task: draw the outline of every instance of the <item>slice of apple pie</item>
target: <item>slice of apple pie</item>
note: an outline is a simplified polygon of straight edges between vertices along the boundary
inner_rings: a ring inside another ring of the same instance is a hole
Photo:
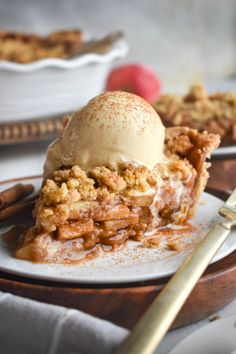
[[[109,92],[95,98],[84,108],[72,116],[62,136],[49,147],[44,174],[44,181],[34,213],[35,217],[35,225],[27,231],[16,252],[16,257],[38,262],[70,263],[95,257],[101,252],[118,249],[124,245],[128,239],[144,241],[149,233],[158,234],[158,228],[170,224],[183,224],[192,217],[200,194],[204,188],[208,178],[206,158],[210,156],[211,151],[219,145],[219,136],[182,127],[164,129],[158,116],[151,106],[137,96],[121,92]]]

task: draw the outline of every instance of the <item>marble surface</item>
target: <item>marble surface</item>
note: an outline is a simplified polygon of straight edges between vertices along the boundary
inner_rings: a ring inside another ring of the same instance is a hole
[[[166,354],[173,348],[181,341],[186,337],[203,326],[208,324],[213,316],[210,316],[210,317],[201,321],[199,321],[188,326],[183,327],[169,332],[163,340],[159,347],[155,352],[155,354]],[[230,304],[219,311],[218,311],[217,315],[221,318],[232,315],[232,314],[236,314],[236,300]],[[191,352],[191,348],[189,348],[189,353]]]
[[[38,175],[42,174],[43,164],[45,159],[48,142],[37,142],[33,143],[11,146],[0,146],[0,181],[8,179],[26,176]]]

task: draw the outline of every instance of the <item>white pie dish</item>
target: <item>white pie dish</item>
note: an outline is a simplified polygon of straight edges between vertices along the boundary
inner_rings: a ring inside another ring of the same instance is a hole
[[[0,61],[0,123],[27,120],[34,118],[48,117],[54,115],[58,115],[70,112],[86,104],[88,100],[100,93],[104,90],[106,78],[111,68],[112,63],[115,59],[124,58],[128,51],[128,45],[125,39],[121,38],[112,45],[111,49],[104,54],[86,53],[70,59],[65,59],[49,58],[40,60],[27,64],[21,64],[5,61]]]
[[[233,146],[224,146],[220,147],[214,151],[213,150],[212,157],[212,158],[217,159],[222,159],[220,160],[234,158],[236,155],[236,145],[231,145]]]

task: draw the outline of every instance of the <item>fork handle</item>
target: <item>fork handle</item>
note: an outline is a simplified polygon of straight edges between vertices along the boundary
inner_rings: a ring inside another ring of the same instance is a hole
[[[170,327],[184,303],[200,277],[212,259],[231,231],[232,221],[226,219],[225,222],[216,225],[208,232],[204,238],[186,259],[175,274],[169,281],[165,287],[151,305],[131,333],[125,340],[117,352],[117,354],[152,354]]]

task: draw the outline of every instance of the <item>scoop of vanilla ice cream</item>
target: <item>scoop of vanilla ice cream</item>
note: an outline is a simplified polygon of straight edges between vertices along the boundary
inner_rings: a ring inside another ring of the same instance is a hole
[[[138,96],[130,93],[118,91],[107,92],[96,97],[89,101],[87,105],[73,114],[61,137],[56,140],[49,146],[46,161],[44,167],[44,178],[48,177],[53,171],[63,166],[79,165],[82,169],[88,169],[97,166],[110,165],[116,168],[119,161],[131,161],[145,165],[149,168],[153,168],[157,163],[162,161],[163,155],[163,149],[165,134],[165,129],[158,115],[151,105]]]

